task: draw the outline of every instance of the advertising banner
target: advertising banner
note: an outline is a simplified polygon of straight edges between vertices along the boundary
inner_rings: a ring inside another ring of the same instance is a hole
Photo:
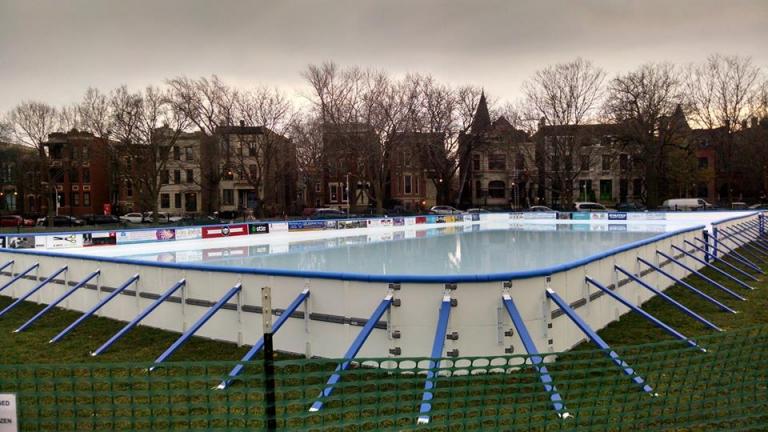
[[[85,233],[82,235],[83,239],[83,246],[86,247],[97,246],[110,245],[114,245],[117,243],[116,232],[95,232],[93,233]]]
[[[232,225],[209,227],[202,227],[202,238],[215,238],[248,235],[248,226],[245,224],[235,224],[237,225]]]
[[[396,217],[392,219],[394,227],[395,226],[404,226],[405,224],[405,219],[402,217]]]
[[[287,222],[274,222],[269,224],[270,233],[271,232],[285,232],[289,231],[289,226]]]
[[[249,234],[253,235],[256,234],[268,234],[269,232],[269,228],[270,228],[268,223],[257,223],[248,225],[249,227]]]
[[[338,229],[345,229],[364,228],[368,225],[366,220],[341,220],[337,221],[337,225]]]
[[[590,213],[584,212],[573,212],[575,213],[571,213],[571,219],[574,220],[589,220],[592,218],[591,217]]]
[[[593,220],[608,220],[608,214],[603,212],[592,212],[594,213],[590,213],[590,219]]]
[[[202,238],[202,228],[198,227],[191,227],[189,228],[176,228],[175,231],[176,240],[191,240],[198,239]]]
[[[415,223],[418,224],[423,224],[427,223],[427,217],[425,216],[419,216],[415,217]]]
[[[161,241],[170,241],[175,239],[175,229],[157,229],[155,230],[130,230],[117,232],[117,244],[125,244],[142,242]]]
[[[557,219],[557,212],[523,212],[522,214],[523,219]]]
[[[326,221],[319,220],[317,221],[294,221],[288,222],[288,231],[299,231],[318,230],[322,230],[326,228]]]
[[[6,246],[6,237],[2,236],[0,236],[0,248],[5,248]]]
[[[35,236],[9,236],[6,241],[7,243],[6,247],[12,249],[31,249],[35,248]]]
[[[79,247],[83,246],[83,238],[81,234],[56,234],[58,235],[45,236],[45,247],[49,249],[53,249],[70,248]]]
[[[405,224],[406,226],[415,225],[416,223],[416,217],[406,217],[405,220]]]
[[[608,213],[608,220],[627,220],[627,213],[623,212],[610,212],[612,213]]]

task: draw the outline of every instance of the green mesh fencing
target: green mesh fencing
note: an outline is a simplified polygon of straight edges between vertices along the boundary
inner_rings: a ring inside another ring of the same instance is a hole
[[[415,430],[627,430],[728,428],[732,430],[759,429],[768,423],[768,325],[698,338],[699,344],[707,349],[706,354],[678,341],[619,347],[615,351],[654,389],[655,396],[644,392],[601,351],[583,350],[547,355],[547,367],[571,417],[559,417],[527,356],[443,359],[437,371],[429,425],[418,425],[417,420],[429,363],[428,359],[359,359],[342,377],[320,412],[308,412],[338,362],[324,359],[276,361],[277,420],[278,430],[325,431]],[[264,380],[260,361],[248,363],[241,378],[226,390],[213,389],[237,362],[169,363],[149,373],[145,364],[32,365],[0,366],[0,392],[17,392],[21,430],[259,430],[264,428]]]

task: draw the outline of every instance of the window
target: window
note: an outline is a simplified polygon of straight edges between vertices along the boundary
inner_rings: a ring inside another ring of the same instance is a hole
[[[706,157],[702,157],[698,158],[698,168],[701,169],[708,169],[709,161],[710,160]]]
[[[622,202],[626,202],[628,197],[629,182],[628,179],[620,179],[619,182],[619,201]]]
[[[608,179],[600,180],[600,201],[608,201],[612,199],[612,180]]]
[[[90,183],[91,179],[90,176],[90,172],[89,168],[83,168],[82,171],[82,179],[83,183]]]
[[[129,180],[127,180],[125,184],[126,190],[126,196],[130,198],[131,197],[133,197],[133,191],[132,182]]]
[[[90,207],[91,206],[90,193],[91,192],[83,192],[83,206],[88,207]]]
[[[602,162],[601,167],[603,171],[609,171],[611,168],[612,163],[612,159],[610,155],[602,155]]]
[[[524,155],[521,153],[517,153],[515,157],[515,169],[521,171],[525,169],[525,162]]]
[[[316,193],[320,193],[321,191],[321,185],[318,181],[316,184],[315,182],[315,191]]]
[[[225,180],[230,181],[234,180],[234,174],[233,170],[229,168],[225,168],[223,173],[222,175],[222,179]]]
[[[181,208],[181,194],[179,193],[175,193],[174,196],[174,208]]]
[[[231,206],[234,205],[234,190],[232,189],[224,189],[223,192],[223,205]]]
[[[73,207],[79,207],[80,205],[80,196],[79,192],[71,192],[70,195],[71,196],[70,201],[70,205]]]
[[[481,161],[481,156],[478,154],[473,154],[472,159],[472,169],[476,171],[480,171]]]
[[[338,185],[335,183],[331,183],[330,185],[329,183],[330,198],[330,202],[335,203],[339,202],[338,201]]]
[[[490,198],[505,198],[506,194],[506,189],[504,181],[490,181],[488,187],[488,194]]]
[[[178,161],[179,160],[181,159],[180,154],[180,148],[176,146],[174,146],[173,149],[173,159]]]
[[[197,194],[195,193],[186,193],[185,196],[185,210],[188,212],[196,212],[197,210]]]
[[[193,170],[191,169],[187,169],[186,172],[186,183],[194,183],[194,177]]]
[[[82,147],[82,158],[84,162],[87,162],[89,160],[90,156],[89,146],[86,145]]]
[[[404,175],[403,179],[404,193],[404,194],[409,195],[413,193],[413,177],[410,175]]]
[[[164,209],[168,209],[170,206],[170,197],[168,193],[161,193],[160,196],[160,207]]]
[[[478,198],[482,198],[483,195],[482,194],[481,181],[477,180],[479,181],[475,181],[475,197]]]
[[[79,183],[79,173],[77,168],[71,168],[69,171],[69,179],[70,183]]]
[[[622,170],[628,170],[629,168],[629,158],[627,154],[620,154],[619,159],[619,163],[621,171]]]
[[[251,157],[256,157],[257,155],[257,148],[255,145],[251,144],[249,145],[248,146],[248,155]]]
[[[642,179],[637,178],[639,179],[633,179],[633,194],[636,198],[640,198],[642,194]]]
[[[185,147],[184,150],[185,156],[185,160],[188,161],[194,161],[194,158],[193,151],[192,147]]]
[[[168,184],[170,183],[169,170],[162,170],[160,174],[161,178],[161,183],[164,184]]]
[[[415,177],[413,181],[414,185],[414,192],[415,194],[419,194],[420,192],[420,182],[418,177]]]
[[[174,184],[180,184],[181,182],[181,171],[177,169],[178,170],[174,170]]]
[[[506,156],[503,154],[493,154],[489,155],[488,162],[488,169],[493,170],[502,171],[506,169]]]
[[[583,171],[589,171],[590,169],[590,159],[589,155],[580,155],[580,170]]]

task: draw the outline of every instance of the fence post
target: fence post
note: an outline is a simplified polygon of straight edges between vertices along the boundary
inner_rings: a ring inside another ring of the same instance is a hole
[[[705,246],[704,245],[705,253],[705,261],[707,262],[711,262],[712,260],[710,253],[709,232],[705,228],[702,232],[702,235],[704,240]]]
[[[274,366],[274,353],[272,327],[271,288],[266,286],[262,288],[262,309],[264,349],[264,360],[265,410],[266,431],[276,431],[276,412],[275,389]]]

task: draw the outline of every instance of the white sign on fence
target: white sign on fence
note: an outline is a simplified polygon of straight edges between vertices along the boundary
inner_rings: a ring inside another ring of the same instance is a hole
[[[0,432],[18,432],[17,406],[16,405],[16,395],[12,393],[0,393]]]

